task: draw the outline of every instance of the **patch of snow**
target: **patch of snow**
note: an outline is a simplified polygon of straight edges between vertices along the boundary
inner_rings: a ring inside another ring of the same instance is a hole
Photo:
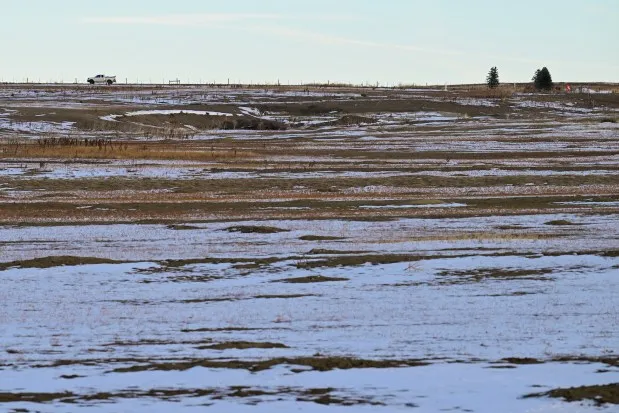
[[[568,201],[566,202],[556,202],[555,204],[564,205],[568,205],[589,206],[598,206],[611,207],[615,207],[619,206],[619,201]]]
[[[128,112],[123,115],[114,114],[100,117],[100,119],[105,120],[115,120],[121,117],[145,116],[152,115],[164,115],[187,114],[205,116],[224,116],[228,117],[234,115],[230,113],[217,112],[213,111],[184,110],[141,110],[139,111]]]
[[[246,107],[239,107],[240,112],[246,115],[257,117],[261,116],[261,112],[260,110],[256,108]]]

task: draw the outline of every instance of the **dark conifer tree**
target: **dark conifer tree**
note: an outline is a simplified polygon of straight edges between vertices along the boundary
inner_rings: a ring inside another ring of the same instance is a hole
[[[489,72],[486,79],[487,84],[489,88],[495,88],[499,86],[499,78],[498,71],[497,67],[492,67]]]
[[[551,75],[549,71],[545,66],[541,69],[537,69],[535,73],[532,80],[533,80],[535,88],[539,90],[543,90],[550,91],[553,87],[553,83]]]

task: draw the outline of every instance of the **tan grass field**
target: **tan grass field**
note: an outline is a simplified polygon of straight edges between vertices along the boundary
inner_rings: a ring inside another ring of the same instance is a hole
[[[381,88],[334,85],[243,87],[183,85],[173,87],[122,85],[112,87],[0,85],[0,331],[1,411],[100,411],[286,411],[297,410],[444,411],[536,411],[610,411],[618,404],[617,299],[619,261],[619,95],[605,92],[617,85],[589,85],[593,93],[536,93],[524,84],[489,90],[481,85]]]
[[[36,98],[32,99],[32,88],[10,90],[11,95],[0,100],[0,139],[0,188],[15,188],[17,192],[0,191],[1,222],[25,222],[105,220],[207,220],[234,215],[254,218],[351,216],[369,219],[400,216],[456,216],[486,213],[507,214],[529,212],[580,210],[586,206],[570,202],[586,197],[607,197],[611,202],[617,192],[617,154],[615,121],[619,116],[619,99],[616,94],[597,94],[594,108],[590,96],[557,94],[522,95],[525,85],[503,85],[494,91],[474,84],[439,90],[430,88],[413,91],[329,86],[248,88],[240,99],[239,89],[187,87],[133,87],[89,88],[72,86],[35,88]],[[159,110],[228,112],[238,129],[216,129],[225,118],[189,114],[157,115]],[[134,212],[112,208],[80,210],[77,219],[74,205],[116,202],[140,204]],[[437,198],[446,205],[457,199],[467,206],[456,208],[431,208],[414,206]],[[105,120],[105,115],[152,110],[154,114]],[[260,127],[265,121],[282,125],[282,130],[266,130]],[[612,201],[603,211],[616,209]],[[247,98],[253,102],[233,101]]]

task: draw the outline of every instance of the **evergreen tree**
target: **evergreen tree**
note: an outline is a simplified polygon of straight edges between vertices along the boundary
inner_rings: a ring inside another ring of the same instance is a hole
[[[550,91],[553,87],[553,83],[551,75],[549,71],[545,66],[541,69],[537,69],[535,73],[532,80],[533,80],[535,88],[539,90],[543,90]]]
[[[492,67],[489,72],[486,79],[487,84],[489,88],[495,88],[499,86],[499,77],[497,67]]]
[[[539,89],[539,82],[541,69],[537,69],[535,72],[533,78],[532,76],[532,80],[536,89]]]

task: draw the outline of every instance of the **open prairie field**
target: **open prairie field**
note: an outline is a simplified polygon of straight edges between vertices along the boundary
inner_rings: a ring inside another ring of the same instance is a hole
[[[393,412],[613,412],[619,406],[619,93],[537,94],[462,88],[456,90],[311,87],[224,88],[199,86],[153,87],[0,86],[0,410],[11,412],[202,412],[210,405],[216,411],[245,412]]]

